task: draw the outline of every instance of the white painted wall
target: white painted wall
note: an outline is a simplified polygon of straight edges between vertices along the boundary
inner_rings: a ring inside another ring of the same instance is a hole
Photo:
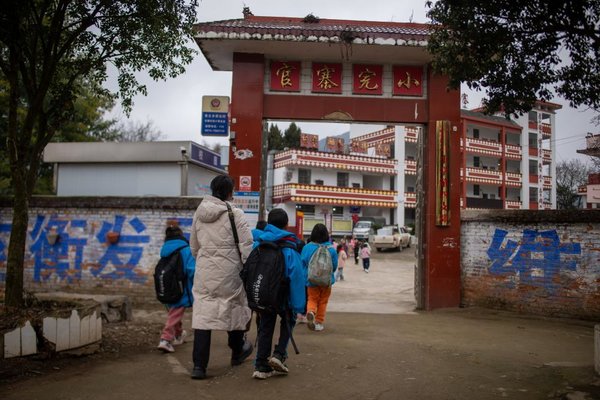
[[[176,164],[147,164],[143,163],[121,164],[59,164],[58,175],[57,195],[62,196],[179,196],[181,189],[181,178],[180,167]]]
[[[211,194],[210,185],[211,182],[216,176],[221,175],[216,172],[202,168],[192,164],[189,164],[188,173],[188,192],[187,192],[189,196],[201,196]]]

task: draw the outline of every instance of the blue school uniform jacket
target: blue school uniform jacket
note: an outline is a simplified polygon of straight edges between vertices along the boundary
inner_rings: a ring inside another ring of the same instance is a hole
[[[176,303],[166,305],[171,308],[182,307],[192,307],[193,301],[192,287],[193,285],[195,269],[195,260],[191,252],[188,242],[181,238],[172,238],[166,240],[161,249],[160,256],[162,257],[166,257],[173,253],[174,251],[182,246],[187,245],[187,246],[180,250],[184,265],[184,272],[186,276],[186,286],[182,298]]]
[[[308,271],[308,265],[313,254],[314,254],[320,245],[316,243],[310,242],[304,246],[301,255],[301,260],[305,270]],[[337,269],[338,263],[338,258],[336,250],[332,246],[330,242],[325,242],[320,244],[327,247],[331,255],[333,266],[331,278],[331,286],[335,283],[336,279],[335,278],[334,273]],[[316,286],[311,284],[306,278],[306,286]]]

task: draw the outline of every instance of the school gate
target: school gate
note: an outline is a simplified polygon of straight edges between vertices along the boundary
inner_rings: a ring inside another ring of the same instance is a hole
[[[418,203],[416,217],[417,229],[420,233],[416,287],[418,308],[429,310],[444,307],[457,307],[460,303],[460,161],[459,156],[460,92],[447,89],[447,77],[433,74],[430,64],[432,59],[426,48],[430,26],[425,24],[320,19],[311,15],[301,18],[255,16],[246,8],[242,19],[200,23],[195,26],[195,40],[214,71],[232,71],[230,153],[229,172],[239,186],[241,178],[251,191],[260,191],[263,120],[274,120],[346,122],[397,125],[422,125],[420,168],[417,189]]]

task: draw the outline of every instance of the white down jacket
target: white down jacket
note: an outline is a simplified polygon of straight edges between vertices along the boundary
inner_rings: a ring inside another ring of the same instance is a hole
[[[252,235],[242,210],[231,206],[239,239],[239,248],[241,252],[241,258],[235,247],[235,243],[226,203],[218,198],[211,196],[205,196],[194,214],[190,242],[191,250],[196,259],[196,271],[194,277],[193,293],[194,297],[192,324],[193,329],[233,331],[231,330],[244,330],[251,317],[251,310],[248,308],[246,294],[239,274],[243,263],[251,252],[253,243]]]

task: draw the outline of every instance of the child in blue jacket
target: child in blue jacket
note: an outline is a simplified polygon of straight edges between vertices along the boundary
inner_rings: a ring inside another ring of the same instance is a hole
[[[175,251],[183,246],[180,251],[184,264],[184,272],[186,276],[186,286],[182,297],[177,303],[167,304],[168,312],[167,320],[162,331],[158,348],[166,353],[171,353],[175,351],[173,345],[178,345],[183,343],[186,336],[187,332],[183,330],[182,323],[185,308],[192,307],[193,301],[192,287],[194,279],[195,265],[195,260],[190,249],[189,244],[180,228],[176,226],[168,226],[166,230],[165,241],[161,249],[160,256],[165,257],[169,256]]]
[[[305,290],[306,272],[302,265],[297,248],[299,241],[294,234],[285,230],[288,224],[288,215],[283,209],[274,209],[268,213],[267,225],[258,239],[254,244],[255,248],[262,241],[273,242],[286,245],[281,249],[285,259],[286,275],[289,279],[288,309],[284,315],[280,315],[280,331],[279,338],[271,357],[271,351],[277,315],[278,314],[265,311],[259,312],[259,323],[257,339],[257,349],[253,379],[265,379],[273,375],[275,371],[286,374],[290,371],[285,362],[287,355],[287,347],[291,334],[288,328],[293,329],[295,325],[295,313],[303,313],[306,305],[306,295]]]
[[[331,284],[328,286],[316,286],[306,280],[308,298],[307,305],[307,312],[306,317],[309,330],[319,331],[323,331],[326,310],[329,298],[331,294],[332,286],[335,282],[335,274],[338,264],[338,257],[336,252],[329,241],[329,234],[327,228],[324,224],[319,223],[314,226],[310,238],[310,242],[303,249],[301,255],[301,259],[304,269],[307,270],[310,261],[313,255],[320,246],[326,246],[331,256],[332,264]]]

